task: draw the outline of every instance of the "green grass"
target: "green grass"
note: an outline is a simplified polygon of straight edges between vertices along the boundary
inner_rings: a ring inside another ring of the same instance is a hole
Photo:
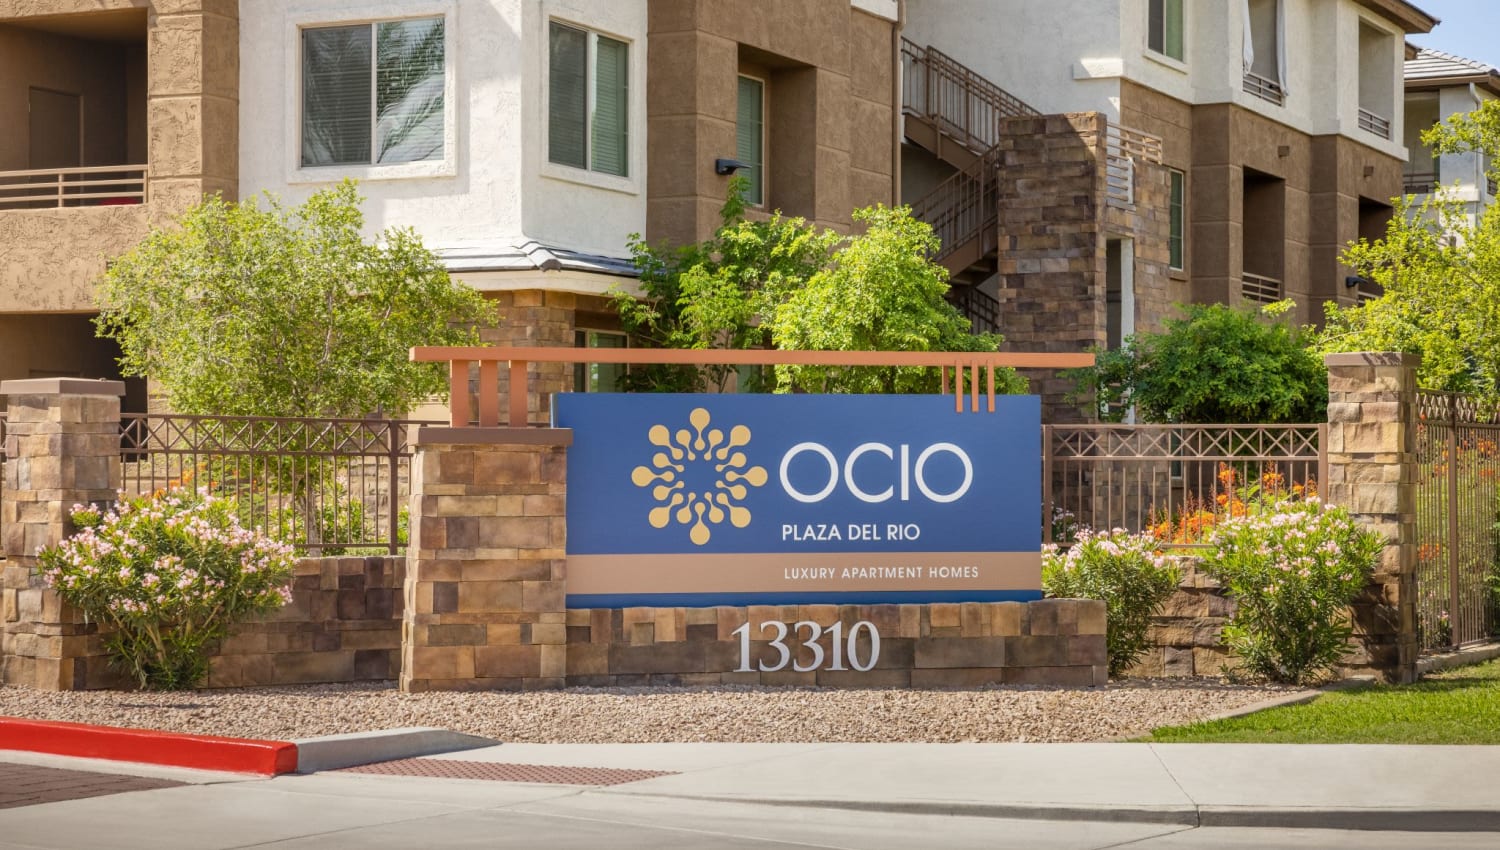
[[[1140,741],[1166,743],[1316,743],[1399,744],[1500,744],[1500,660],[1432,675],[1415,684],[1399,686],[1374,685],[1325,694],[1310,703],[1271,709],[1238,718],[1156,729]]]

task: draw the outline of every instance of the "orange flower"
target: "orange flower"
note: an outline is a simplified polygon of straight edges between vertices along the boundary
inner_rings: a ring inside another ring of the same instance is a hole
[[[1227,463],[1221,463],[1218,475],[1219,481],[1227,487],[1233,486],[1236,480],[1236,474],[1234,469]]]
[[[1222,507],[1228,505],[1230,496],[1226,493],[1219,493],[1216,498],[1218,505]]]

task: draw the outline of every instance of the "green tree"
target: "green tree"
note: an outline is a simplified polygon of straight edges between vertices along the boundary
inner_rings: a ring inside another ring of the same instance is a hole
[[[907,207],[891,208],[880,205],[855,211],[852,218],[867,229],[844,240],[825,266],[809,278],[805,286],[785,292],[783,298],[769,308],[765,320],[776,348],[785,350],[894,351],[996,351],[1002,338],[996,334],[972,335],[969,320],[943,298],[949,289],[947,270],[928,259],[939,243],[927,224],[913,218]],[[913,393],[938,391],[939,376],[931,368],[777,366],[779,391]],[[1025,381],[1012,369],[997,370],[997,392],[1025,392]]]
[[[99,287],[99,333],[119,341],[124,374],[148,376],[170,395],[172,407],[181,413],[291,417],[357,417],[379,412],[402,415],[424,398],[446,391],[447,377],[440,364],[410,363],[407,349],[419,345],[471,345],[477,342],[476,326],[494,322],[494,311],[477,292],[450,279],[440,260],[408,229],[389,229],[374,244],[363,239],[359,195],[352,181],[313,194],[302,206],[290,210],[271,197],[263,207],[253,199],[235,203],[212,197],[184,212],[174,227],[156,229],[133,250],[114,261]]]
[[[710,240],[674,248],[663,245],[652,246],[635,236],[629,245],[639,274],[640,297],[617,289],[612,304],[621,316],[623,328],[641,342],[652,347],[685,349],[760,348],[768,343],[767,330],[757,319],[767,305],[797,288],[822,267],[839,236],[830,231],[817,229],[801,218],[784,218],[778,213],[765,221],[745,221],[744,177],[734,177],[721,213],[722,223]],[[723,389],[733,368],[651,366],[632,369],[624,379],[627,390],[697,392],[708,388]]]
[[[1166,320],[1163,333],[1138,333],[1127,338],[1119,349],[1098,352],[1095,366],[1070,372],[1076,386],[1070,400],[1092,403],[1104,421],[1120,421],[1133,405],[1142,421],[1186,423],[1269,423],[1322,421],[1327,403],[1327,376],[1320,359],[1309,352],[1305,332],[1275,318],[1291,305],[1288,301],[1259,310],[1215,304],[1180,306],[1184,317]]]
[[[672,249],[633,239],[631,248],[640,276],[640,296],[617,290],[613,301],[626,331],[646,345],[667,348],[757,348],[855,350],[996,351],[1000,337],[970,335],[969,324],[943,297],[948,287],[946,270],[926,258],[936,244],[928,226],[911,218],[907,209],[870,208],[853,214],[868,230],[850,238],[777,213],[762,222],[745,220],[744,178],[733,178],[722,211],[722,224],[709,240]],[[938,377],[929,370],[793,368],[777,369],[777,389],[831,392],[936,392]],[[733,368],[660,366],[632,369],[624,381],[634,391],[694,391],[725,386]],[[1010,369],[997,373],[997,388],[1007,392],[1024,392],[1024,382]]]
[[[1500,403],[1500,207],[1492,206],[1472,220],[1464,204],[1441,191],[1430,194],[1421,205],[1401,200],[1382,240],[1361,240],[1347,248],[1342,261],[1384,288],[1382,296],[1351,308],[1327,304],[1327,323],[1317,342],[1320,352],[1389,350],[1420,354],[1419,380],[1427,387],[1480,394]],[[1494,164],[1500,156],[1500,102],[1486,102],[1477,111],[1454,117],[1422,134],[1423,141],[1439,155],[1471,151],[1487,155]],[[1500,177],[1500,169],[1491,164],[1489,178]]]

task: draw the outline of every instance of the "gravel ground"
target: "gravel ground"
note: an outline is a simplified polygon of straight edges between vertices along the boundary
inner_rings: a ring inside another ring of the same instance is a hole
[[[532,693],[446,693],[402,694],[389,686],[331,685],[176,693],[110,692],[46,692],[0,686],[0,715],[253,738],[285,739],[414,726],[442,727],[510,742],[561,743],[644,742],[1098,742],[1197,719],[1290,692],[1282,687],[1233,685],[1213,680],[1127,680],[1097,689],[1001,687],[956,691],[920,690],[827,690],[757,687],[577,689]]]

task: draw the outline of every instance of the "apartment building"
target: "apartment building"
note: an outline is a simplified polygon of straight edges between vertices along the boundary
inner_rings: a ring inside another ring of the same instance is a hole
[[[117,350],[92,332],[93,286],[108,261],[208,192],[237,192],[238,107],[237,0],[0,0],[0,378],[55,377],[117,377]],[[126,410],[145,409],[144,383],[130,381]]]
[[[774,209],[844,229],[855,206],[896,201],[896,0],[90,0],[0,0],[0,272],[0,378],[51,375],[114,376],[114,352],[91,332],[92,287],[107,261],[207,192],[232,198],[272,192],[291,204],[346,177],[360,180],[369,232],[412,226],[458,277],[497,301],[503,320],[487,341],[502,344],[618,346],[625,343],[605,296],[634,278],[627,245],[632,234],[676,243],[705,238],[717,223],[729,179],[719,161],[744,163],[757,213]],[[598,369],[551,373],[533,381],[535,413],[544,416],[546,393],[573,387],[608,389],[613,375]]]
[[[1440,51],[1411,46],[1405,66],[1404,142],[1410,154],[1404,176],[1405,192],[1419,200],[1440,189],[1445,197],[1461,202],[1471,224],[1496,200],[1497,182],[1489,176],[1490,161],[1483,154],[1475,152],[1437,155],[1420,140],[1422,132],[1449,118],[1479,109],[1485,102],[1500,97],[1500,68]]]
[[[1161,165],[1167,170],[1165,251],[1100,234],[1141,256],[1166,254],[1165,285],[1137,259],[1133,274],[1113,271],[1090,294],[1105,307],[1094,331],[1097,345],[1120,338],[1116,327],[1154,328],[1171,302],[1267,302],[1289,297],[1297,301],[1294,321],[1319,321],[1323,301],[1354,302],[1338,254],[1349,240],[1381,234],[1403,185],[1405,127],[1401,98],[1405,34],[1428,32],[1437,20],[1404,0],[1057,0],[1043,4],[1014,0],[907,0],[906,39],[936,49],[1042,113],[1098,113],[1110,124],[1159,141]],[[903,197],[909,199],[929,190],[948,171],[927,146],[913,142],[903,150]]]

